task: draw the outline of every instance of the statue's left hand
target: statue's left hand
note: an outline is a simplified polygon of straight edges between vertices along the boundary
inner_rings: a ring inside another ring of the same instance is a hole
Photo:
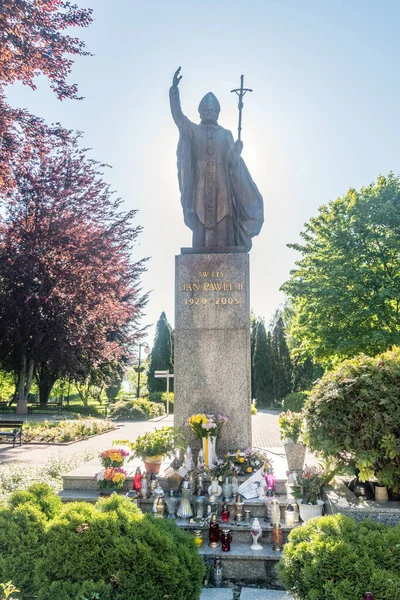
[[[176,71],[173,77],[173,81],[172,86],[174,87],[178,87],[179,83],[182,78],[183,77],[179,75],[181,70],[181,67],[179,67]]]
[[[236,140],[235,145],[235,152],[239,155],[241,155],[243,148],[243,142],[240,140]]]

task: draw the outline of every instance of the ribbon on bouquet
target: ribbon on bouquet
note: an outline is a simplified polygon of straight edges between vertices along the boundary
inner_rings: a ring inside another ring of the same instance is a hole
[[[209,436],[206,436],[205,441],[205,448],[204,446],[205,454],[205,463],[208,467],[209,465],[209,443],[210,441]]]

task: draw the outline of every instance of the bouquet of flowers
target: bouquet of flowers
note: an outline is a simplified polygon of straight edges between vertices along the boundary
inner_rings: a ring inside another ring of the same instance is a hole
[[[122,488],[127,477],[127,472],[123,469],[119,467],[107,467],[96,474],[96,479],[100,488],[103,489],[118,489]]]
[[[123,449],[116,449],[112,449],[106,450],[99,453],[99,457],[102,465],[105,467],[120,467],[123,465],[124,461],[130,454],[129,452]]]
[[[245,450],[238,449],[235,454],[228,454],[225,459],[231,466],[232,473],[239,475],[249,475],[263,467],[266,469],[271,466],[271,465],[265,453],[260,451],[249,448]]]
[[[209,436],[213,438],[218,438],[221,432],[222,426],[229,421],[228,417],[221,415],[200,413],[193,415],[185,422],[185,426],[190,427],[198,439]]]
[[[228,460],[218,459],[212,466],[209,470],[209,475],[210,473],[211,478],[217,478],[219,482],[223,482],[227,476],[231,476],[236,473],[233,471],[231,463]]]

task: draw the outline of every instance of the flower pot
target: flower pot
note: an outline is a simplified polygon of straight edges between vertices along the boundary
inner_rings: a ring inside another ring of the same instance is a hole
[[[144,464],[146,472],[152,474],[150,473],[158,474],[160,470],[161,464],[163,460],[163,456],[161,455],[157,455],[155,456],[149,456],[144,458]]]
[[[296,442],[296,443],[287,440],[284,444],[285,453],[287,458],[288,470],[289,472],[294,471],[301,471],[303,470],[306,452],[306,446],[301,442]]]
[[[317,517],[322,516],[324,502],[318,499],[316,505],[308,504],[303,504],[303,502],[300,498],[297,502],[299,506],[300,518],[305,524],[309,519]]]
[[[100,496],[103,497],[107,497],[111,496],[114,492],[117,493],[122,489],[120,488],[102,488],[100,492]]]
[[[375,500],[379,502],[384,502],[388,501],[388,492],[387,487],[379,486],[375,486]]]

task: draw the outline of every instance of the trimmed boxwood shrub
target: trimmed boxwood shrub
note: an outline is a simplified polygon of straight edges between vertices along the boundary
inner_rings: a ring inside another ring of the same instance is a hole
[[[295,393],[290,393],[286,395],[283,401],[282,406],[282,411],[287,411],[289,410],[296,413],[301,412],[304,406],[305,401],[308,395],[307,393],[301,392],[297,392]]]
[[[22,496],[12,498],[13,507],[0,510],[0,580],[11,580],[21,592],[21,600],[30,600],[34,597],[38,600],[96,600],[154,600],[158,598],[168,600],[196,600],[200,597],[204,566],[191,535],[177,528],[175,523],[145,515],[126,498],[116,495],[101,500],[94,505],[82,501],[59,506],[55,514],[48,518],[49,510],[45,505],[47,515],[38,508],[41,501],[36,490],[27,492],[35,496],[35,501],[26,496],[27,503],[22,503]]]
[[[324,456],[335,459],[341,464],[350,466],[359,471],[359,478],[363,481],[376,477],[380,485],[386,486],[395,492],[400,492],[400,347],[374,357],[363,355],[343,362],[331,371],[325,374],[312,390],[306,402],[304,411],[307,424],[307,443],[312,450],[322,452]]]
[[[149,401],[158,403],[162,403],[164,404],[164,408],[166,409],[167,403],[167,393],[165,392],[151,392],[148,396]],[[174,392],[169,392],[169,409],[170,413],[173,413],[174,405]]]
[[[283,556],[278,566],[278,576],[287,589],[293,592],[299,600],[360,600],[367,591],[373,592],[375,600],[392,600],[399,597],[400,583],[400,525],[392,527],[370,521],[355,522],[351,519],[342,515],[336,515],[313,519],[304,526],[296,528],[290,533],[288,541],[284,547]]]
[[[159,403],[151,402],[145,399],[139,398],[140,399],[124,400],[116,402],[110,409],[110,415],[113,420],[147,420],[155,417],[165,415],[165,410],[163,405]]]

